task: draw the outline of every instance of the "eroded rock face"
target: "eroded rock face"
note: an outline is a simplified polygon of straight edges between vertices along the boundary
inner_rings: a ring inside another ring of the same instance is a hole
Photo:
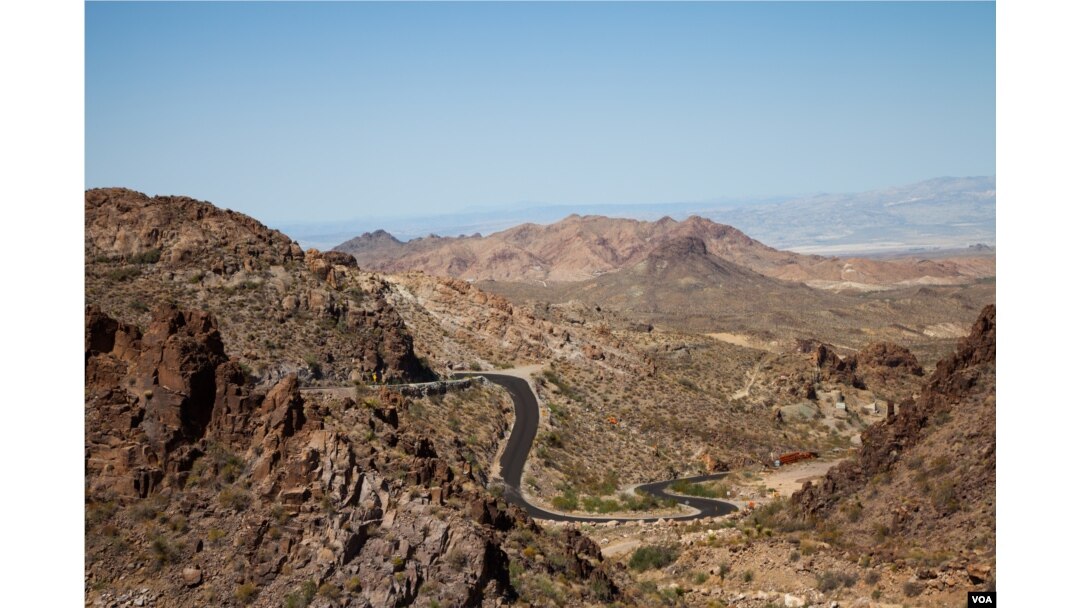
[[[215,321],[209,314],[163,306],[156,310],[145,333],[89,307],[86,314],[86,466],[88,521],[87,567],[90,578],[107,584],[123,575],[126,581],[162,591],[157,605],[229,604],[240,587],[258,590],[257,605],[275,605],[309,580],[348,590],[349,605],[389,607],[406,605],[487,606],[514,600],[506,542],[515,531],[538,535],[540,531],[525,513],[486,494],[461,455],[440,455],[431,440],[409,429],[396,412],[409,406],[406,396],[383,390],[377,408],[350,407],[331,416],[325,405],[304,400],[296,375],[287,375],[267,391],[254,390],[238,365],[227,357]],[[599,549],[586,538],[570,532],[558,546],[568,575],[616,593],[600,565]],[[157,567],[130,570],[131,555],[156,555]],[[148,524],[130,520],[142,511],[151,514]],[[121,554],[113,538],[123,538],[126,553]]]
[[[129,260],[155,253],[166,265],[179,265],[197,260],[207,260],[209,269],[218,274],[232,273],[242,269],[253,270],[303,259],[303,251],[285,235],[267,228],[252,218],[232,211],[219,209],[208,203],[181,196],[149,197],[141,193],[122,188],[87,190],[85,197],[86,238],[89,255],[118,256]]]
[[[797,339],[795,345],[796,352],[808,354],[813,364],[820,373],[820,379],[832,382],[842,383],[851,386],[862,387],[862,383],[856,374],[856,362],[854,358],[844,359],[837,354],[832,345],[815,340]]]
[[[795,350],[809,355],[820,376],[820,380],[845,384],[856,388],[874,390],[889,398],[899,397],[905,393],[910,394],[914,380],[923,375],[923,370],[914,354],[905,347],[889,342],[872,343],[857,353],[846,357],[841,357],[832,345],[814,340],[798,339],[795,345]],[[810,395],[812,387],[805,392]]]
[[[396,309],[386,301],[387,284],[381,278],[360,272],[352,255],[336,252],[303,251],[286,236],[247,216],[184,197],[150,197],[130,189],[92,189],[85,192],[85,247],[87,271],[87,301],[98,304],[114,318],[143,325],[155,303],[174,302],[186,308],[208,310],[218,314],[220,335],[228,337],[238,359],[268,387],[294,371],[304,383],[322,380],[345,382],[352,371],[375,373],[381,378],[422,381],[433,376],[414,353],[412,337]]]
[[[862,447],[858,457],[835,466],[817,486],[808,484],[793,496],[793,503],[802,514],[811,517],[826,517],[841,500],[854,495],[873,477],[893,471],[905,455],[917,449],[934,427],[951,424],[942,445],[929,450],[945,460],[936,465],[943,471],[952,471],[953,462],[968,463],[959,482],[947,488],[959,496],[967,489],[992,488],[994,483],[993,392],[995,373],[996,336],[996,307],[990,304],[982,312],[967,338],[960,342],[954,355],[940,361],[917,400],[908,400],[900,404],[897,413],[886,420],[868,427],[862,435]],[[916,517],[919,506],[897,508],[892,519],[893,531],[910,528],[917,519],[941,521],[942,516],[952,514],[956,505],[944,499]],[[948,438],[959,432],[966,433],[969,443],[951,452],[955,442]],[[911,359],[900,353],[898,366],[912,366]],[[923,467],[921,460],[907,468]],[[945,483],[937,478],[934,483]]]
[[[865,374],[869,370],[894,370],[899,373],[905,373],[919,376],[923,376],[923,370],[917,359],[911,351],[904,347],[890,342],[879,342],[868,345],[856,355],[857,364],[861,372]]]
[[[173,486],[201,453],[194,445],[206,437],[216,412],[220,431],[243,433],[245,428],[231,428],[227,420],[230,411],[237,415],[250,408],[251,401],[241,370],[227,358],[214,320],[204,312],[183,312],[167,305],[155,310],[153,320],[145,335],[133,326],[117,322],[91,306],[86,313],[87,463],[88,479],[117,494],[146,496],[161,485]]]

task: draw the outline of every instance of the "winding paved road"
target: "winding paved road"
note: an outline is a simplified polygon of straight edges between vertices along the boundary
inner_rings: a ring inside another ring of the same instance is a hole
[[[521,478],[523,469],[539,425],[539,407],[536,397],[526,379],[506,374],[482,372],[454,374],[459,376],[478,375],[506,389],[512,397],[515,408],[515,421],[511,433],[499,462],[505,487],[503,495],[506,500],[526,510],[532,517],[547,520],[569,522],[601,522],[615,520],[653,522],[659,519],[672,520],[691,520],[728,514],[739,509],[733,504],[717,500],[670,494],[664,490],[676,480],[658,481],[638,486],[641,490],[659,498],[675,500],[680,503],[696,509],[696,513],[663,517],[631,517],[577,516],[548,511],[535,506],[524,499],[521,492]],[[683,478],[690,483],[724,478],[726,473]]]

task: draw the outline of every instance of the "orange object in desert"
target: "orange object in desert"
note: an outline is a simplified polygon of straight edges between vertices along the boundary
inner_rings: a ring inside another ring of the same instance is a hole
[[[610,424],[615,425],[619,424],[618,423],[617,419],[613,416],[612,416],[607,419],[607,420]]]
[[[817,456],[813,452],[803,451],[798,452],[794,452],[781,455],[778,459],[778,462],[782,465],[791,464],[802,460],[811,459]]]

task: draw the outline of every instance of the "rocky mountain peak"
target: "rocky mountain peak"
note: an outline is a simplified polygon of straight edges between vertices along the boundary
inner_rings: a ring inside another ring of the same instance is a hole
[[[675,260],[684,259],[693,256],[704,256],[708,254],[705,242],[701,238],[693,236],[683,236],[674,238],[660,245],[649,254],[649,258],[654,260],[663,259],[670,259]]]

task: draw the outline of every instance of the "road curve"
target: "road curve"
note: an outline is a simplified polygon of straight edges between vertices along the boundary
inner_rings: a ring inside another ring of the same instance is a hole
[[[527,380],[512,375],[484,372],[457,373],[456,376],[478,375],[506,389],[515,404],[515,422],[499,463],[505,486],[503,496],[507,501],[522,508],[534,518],[566,522],[599,522],[615,520],[651,522],[659,519],[672,520],[691,520],[728,514],[739,509],[734,505],[723,501],[666,493],[667,487],[676,480],[657,481],[638,486],[642,491],[663,499],[671,499],[695,509],[696,513],[663,517],[633,517],[577,516],[548,511],[529,503],[521,494],[521,475],[539,426],[539,404]],[[693,477],[683,478],[690,483],[724,478],[727,472]]]

